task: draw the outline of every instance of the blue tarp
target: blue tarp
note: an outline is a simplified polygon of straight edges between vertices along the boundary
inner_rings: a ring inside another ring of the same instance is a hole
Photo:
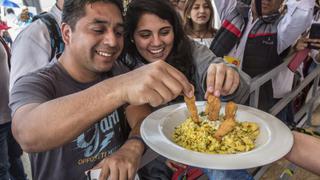
[[[19,8],[19,5],[9,0],[2,0],[1,5],[2,6],[6,7]]]

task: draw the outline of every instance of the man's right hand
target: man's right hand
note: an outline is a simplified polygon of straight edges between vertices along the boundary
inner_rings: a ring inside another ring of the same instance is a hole
[[[123,102],[128,103],[134,105],[149,104],[154,107],[167,103],[175,98],[179,95],[183,94],[189,97],[192,97],[194,93],[193,86],[189,82],[187,78],[179,71],[164,61],[160,60],[149,64],[130,72],[119,76],[119,80],[121,85],[120,88],[121,98]]]

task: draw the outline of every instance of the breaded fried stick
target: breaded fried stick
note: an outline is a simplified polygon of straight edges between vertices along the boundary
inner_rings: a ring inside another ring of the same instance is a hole
[[[194,96],[191,98],[190,98],[186,96],[184,96],[184,100],[187,106],[189,112],[192,119],[195,123],[199,123],[200,121],[198,114],[197,108],[195,102],[195,96]]]
[[[217,131],[215,132],[214,137],[219,141],[221,141],[222,137],[233,130],[235,128],[236,124],[235,120],[231,118],[229,118],[222,122],[222,123],[219,127]]]
[[[235,119],[235,115],[237,110],[237,106],[236,103],[235,103],[231,101],[230,101],[226,104],[225,109],[225,119],[231,119],[229,118]]]
[[[211,94],[209,94],[208,97],[207,103],[205,111],[205,113],[208,117],[209,120],[213,121],[218,120],[219,116],[220,109],[221,105],[220,99]]]

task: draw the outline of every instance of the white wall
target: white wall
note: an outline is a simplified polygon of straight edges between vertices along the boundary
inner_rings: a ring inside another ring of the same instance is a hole
[[[214,9],[214,27],[217,29],[219,29],[221,25],[221,21],[218,13],[217,12],[216,7],[214,1],[215,0],[212,0],[212,4]]]
[[[38,0],[40,1],[41,9],[44,11],[49,11],[51,7],[55,4],[56,0]]]

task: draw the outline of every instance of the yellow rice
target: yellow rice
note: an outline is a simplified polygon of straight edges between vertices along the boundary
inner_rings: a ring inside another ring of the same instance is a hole
[[[180,125],[176,127],[173,135],[173,139],[175,143],[187,149],[200,152],[219,154],[232,154],[236,153],[249,151],[255,148],[255,141],[259,133],[259,128],[257,124],[253,122],[237,122],[235,129],[230,132],[223,137],[221,142],[217,141],[213,136],[220,124],[224,120],[220,117],[220,121],[209,121],[206,116],[199,116],[202,121],[199,125],[193,122],[191,118],[189,118]]]

